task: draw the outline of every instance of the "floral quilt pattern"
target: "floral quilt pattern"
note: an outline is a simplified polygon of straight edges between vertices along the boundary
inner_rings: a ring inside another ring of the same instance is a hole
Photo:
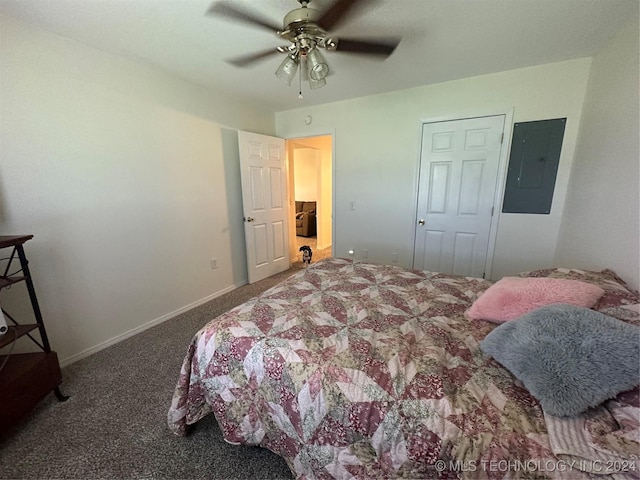
[[[213,412],[227,442],[263,446],[284,457],[297,478],[563,478],[559,471],[535,468],[552,459],[543,413],[535,399],[502,366],[484,356],[477,345],[496,325],[489,322],[466,320],[464,312],[492,282],[381,265],[361,264],[342,259],[324,259],[246,303],[209,322],[192,340],[183,365],[168,416],[169,428],[183,436],[188,425]],[[530,462],[518,471],[499,467],[504,460]]]

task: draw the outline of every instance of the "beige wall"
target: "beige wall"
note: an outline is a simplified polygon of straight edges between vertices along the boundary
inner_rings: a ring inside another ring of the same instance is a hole
[[[0,235],[32,234],[36,237],[25,245],[51,342],[63,362],[74,360],[246,281],[236,128],[273,135],[273,115],[154,69],[25,25],[5,16],[0,24],[0,94],[2,112],[0,126]],[[18,287],[2,293],[2,302],[9,312],[19,310],[25,298]],[[217,258],[218,269],[210,269],[210,258]]]
[[[320,165],[319,153],[317,149],[305,147],[303,148],[294,148],[294,152],[293,159],[294,163],[295,201],[318,201],[318,173]]]
[[[591,59],[577,59],[432,85],[302,109],[280,112],[276,116],[277,136],[292,138],[334,132],[334,190],[334,255],[346,256],[349,249],[357,251],[368,250],[368,260],[379,263],[392,263],[392,253],[397,251],[399,265],[412,266],[418,171],[422,122],[481,115],[512,110],[514,122],[566,117],[567,123],[553,202],[550,215],[499,214],[495,253],[491,275],[495,278],[534,268],[550,266],[553,262],[583,105]],[[314,121],[308,127],[303,120],[310,114]]]
[[[320,169],[319,188],[321,201],[319,207],[317,246],[318,249],[325,249],[332,246],[333,225],[332,227],[333,195],[332,153],[332,145],[331,136],[317,137],[320,142]]]
[[[639,86],[639,42],[637,15],[630,24],[615,37],[605,49],[593,58],[574,164],[571,174],[568,198],[564,213],[556,259],[558,265],[599,270],[603,268],[612,268],[636,290],[639,286],[640,217]]]

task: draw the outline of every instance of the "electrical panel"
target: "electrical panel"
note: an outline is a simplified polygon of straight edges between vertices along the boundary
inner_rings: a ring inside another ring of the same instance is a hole
[[[566,122],[566,118],[518,123],[514,124],[513,135],[502,212],[507,213],[538,214],[550,214],[558,167]]]

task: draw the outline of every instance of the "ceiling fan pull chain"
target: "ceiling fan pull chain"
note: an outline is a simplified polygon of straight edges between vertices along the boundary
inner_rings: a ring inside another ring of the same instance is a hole
[[[298,73],[299,75],[299,94],[298,98],[301,100],[303,99],[302,88],[302,68],[301,68],[300,68]],[[302,63],[302,59],[300,59],[301,64]],[[302,67],[302,65],[300,66]]]

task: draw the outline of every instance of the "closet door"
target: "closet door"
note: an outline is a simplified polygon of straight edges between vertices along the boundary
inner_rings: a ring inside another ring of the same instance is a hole
[[[505,120],[505,115],[483,117],[424,124],[423,127],[417,214],[414,247],[414,268],[450,274],[478,277],[484,277],[492,223]]]

